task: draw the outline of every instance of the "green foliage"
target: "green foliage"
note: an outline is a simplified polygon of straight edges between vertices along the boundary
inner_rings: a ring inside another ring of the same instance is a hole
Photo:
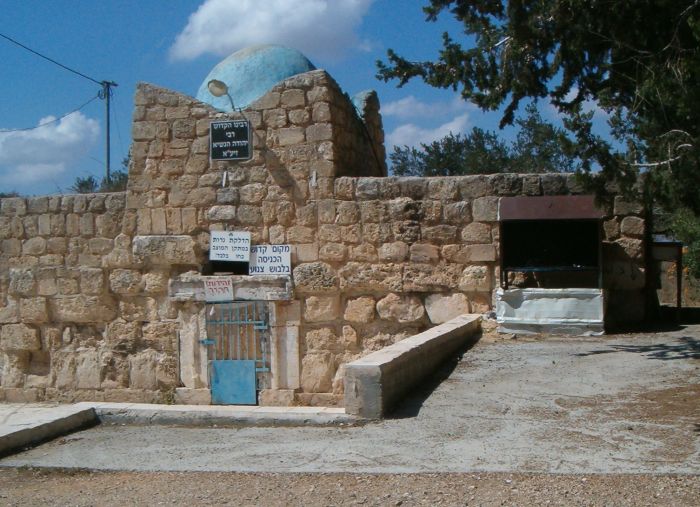
[[[486,110],[504,109],[500,126],[514,124],[522,100],[547,99],[554,105],[562,116],[571,141],[565,150],[580,161],[577,168],[590,187],[601,194],[607,182],[615,181],[626,195],[631,196],[640,191],[639,174],[646,173],[644,193],[669,211],[685,208],[690,214],[690,221],[698,222],[700,214],[700,28],[700,0],[595,0],[575,2],[568,0],[431,0],[424,9],[430,22],[447,10],[463,25],[463,38],[459,41],[444,33],[442,48],[434,61],[412,61],[389,49],[387,62],[378,62],[378,77],[386,81],[396,79],[400,87],[415,77],[435,87],[458,90],[463,98]],[[608,113],[610,132],[616,143],[593,133],[593,113],[585,111],[593,104]],[[685,229],[678,222],[674,231],[680,237]]]
[[[76,193],[94,193],[99,191],[99,185],[98,180],[93,176],[92,175],[85,177],[77,177],[70,189],[71,190]]]
[[[687,246],[684,262],[688,268],[691,275],[700,279],[700,222],[695,214],[686,208],[682,208],[674,213],[671,226],[677,238]]]
[[[407,146],[401,147],[395,146],[390,156],[393,174],[401,176],[441,176],[506,172],[534,173],[539,172],[571,172],[574,168],[577,160],[565,150],[570,143],[562,130],[544,121],[534,105],[529,105],[527,109],[528,114],[526,118],[517,120],[520,130],[515,141],[509,146],[499,138],[498,134],[475,127],[466,135],[451,133],[441,139],[428,144],[421,144],[421,150]]]
[[[435,61],[413,62],[389,50],[387,63],[379,62],[379,77],[385,80],[398,79],[400,86],[417,76],[432,86],[459,90],[464,98],[487,110],[504,109],[501,126],[513,123],[522,100],[548,98],[567,120],[566,125],[575,140],[571,147],[581,159],[581,170],[588,173],[591,179],[616,180],[628,189],[642,167],[651,173],[656,194],[664,201],[681,203],[698,214],[700,210],[700,197],[697,191],[690,191],[687,183],[698,183],[698,161],[700,157],[700,38],[700,2],[689,0],[633,0],[574,2],[567,0],[542,0],[537,2],[482,0],[431,0],[425,11],[430,21],[447,9],[462,23],[465,34],[476,41],[471,47],[464,47],[447,34],[443,35],[443,48]],[[629,148],[624,152],[614,150],[608,142],[592,134],[591,115],[583,112],[586,101],[592,101],[610,114],[612,133]]]
[[[6,198],[15,197],[19,197],[19,193],[15,191],[11,191],[7,192],[0,192],[0,198]]]

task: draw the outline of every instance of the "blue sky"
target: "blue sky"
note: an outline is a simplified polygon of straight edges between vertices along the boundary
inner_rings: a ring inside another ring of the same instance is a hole
[[[112,103],[112,169],[117,169],[128,152],[135,83],[143,80],[193,96],[211,68],[230,53],[252,44],[277,43],[300,49],[318,68],[325,68],[349,94],[372,88],[379,93],[388,146],[429,142],[450,132],[466,132],[474,126],[496,129],[499,114],[484,114],[460,100],[451,90],[436,90],[416,81],[403,88],[376,80],[376,59],[384,59],[388,48],[393,48],[406,57],[417,60],[434,58],[440,44],[440,35],[445,29],[456,35],[460,27],[446,14],[436,23],[426,23],[421,1],[399,0],[246,0],[158,1],[152,0],[99,2],[72,0],[6,0],[3,4],[0,32],[46,55],[97,80],[117,81]],[[66,192],[77,176],[104,175],[104,101],[94,100],[77,113],[38,129],[16,132],[0,132],[0,192],[14,190],[27,195]],[[96,96],[100,86],[41,59],[0,38],[0,131],[32,127],[66,114]]]

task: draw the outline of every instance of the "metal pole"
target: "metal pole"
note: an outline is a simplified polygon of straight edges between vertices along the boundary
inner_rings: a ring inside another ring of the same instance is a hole
[[[106,111],[106,130],[105,157],[106,183],[111,184],[110,163],[111,154],[110,145],[110,106],[111,88],[112,86],[116,87],[118,83],[107,81],[102,81],[101,83],[103,87],[100,98],[105,99]]]

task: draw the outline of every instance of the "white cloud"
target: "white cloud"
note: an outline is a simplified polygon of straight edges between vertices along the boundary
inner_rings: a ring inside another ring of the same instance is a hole
[[[427,144],[439,139],[447,135],[451,132],[455,134],[465,131],[470,124],[469,113],[464,113],[441,125],[433,129],[421,127],[412,123],[402,124],[389,133],[387,137],[387,148],[389,152],[393,152],[393,146],[405,146],[403,145],[418,147],[421,143]]]
[[[4,188],[29,184],[61,175],[69,165],[86,154],[96,142],[100,131],[99,123],[77,111],[58,121],[33,130],[10,132],[0,132],[0,185]],[[39,120],[38,126],[54,121],[55,117],[50,116]]]
[[[239,49],[258,44],[279,44],[298,49],[310,57],[332,58],[350,47],[362,49],[367,47],[367,42],[359,40],[355,32],[373,0],[206,0],[190,17],[184,30],[179,34],[170,50],[171,57],[175,60],[191,60],[205,53],[225,56]]]
[[[442,101],[430,103],[424,102],[418,99],[414,95],[410,95],[401,99],[381,105],[381,112],[383,116],[400,118],[401,119],[425,117],[434,118],[449,115],[453,115],[457,112],[471,110],[474,106],[463,100],[459,95],[455,95],[451,101]]]

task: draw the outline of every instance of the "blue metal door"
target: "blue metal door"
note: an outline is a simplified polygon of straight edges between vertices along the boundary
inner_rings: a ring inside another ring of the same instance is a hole
[[[235,301],[223,303],[208,303],[206,307],[206,320],[207,338],[205,342],[209,347],[209,367],[210,385],[213,404],[257,404],[257,392],[266,386],[269,374],[269,332],[267,303],[262,301]]]

